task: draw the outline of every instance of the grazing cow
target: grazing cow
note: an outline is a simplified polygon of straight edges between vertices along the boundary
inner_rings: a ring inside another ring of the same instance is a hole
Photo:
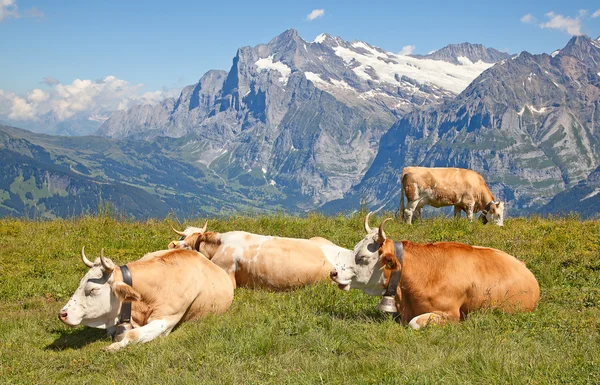
[[[301,239],[259,235],[241,231],[235,231],[223,233],[207,232],[206,225],[202,228],[189,227],[183,232],[172,229],[183,238],[178,241],[174,241],[169,244],[169,248],[185,248],[199,251],[227,272],[235,286],[261,287],[277,291],[293,289],[319,281],[328,279],[329,273],[341,255],[349,254],[351,251],[338,246],[326,239],[318,237],[307,239]]]
[[[384,224],[389,218],[382,222],[379,229],[369,229],[368,214],[365,220],[366,237],[355,246],[353,256],[340,264],[329,274],[342,290],[359,289],[371,295],[383,295],[389,283],[395,281],[396,287],[388,287],[387,295],[395,295],[396,307],[400,321],[414,329],[418,329],[430,322],[437,323],[462,319],[472,311],[484,308],[498,309],[511,313],[520,311],[525,312],[534,310],[538,302],[540,293],[537,280],[521,261],[506,253],[490,248],[473,246],[452,242],[443,242],[423,244],[406,241],[395,242],[387,238],[384,231]]]
[[[93,264],[87,259],[82,248],[81,255],[83,262],[89,269],[81,281],[78,288],[68,302],[59,312],[59,320],[70,326],[84,325],[107,330],[111,334],[116,334],[114,343],[108,346],[106,350],[118,350],[131,343],[142,343],[150,341],[161,335],[168,335],[175,326],[182,322],[195,319],[210,314],[222,314],[230,307],[233,297],[233,287],[226,273],[199,253],[191,250],[166,250],[150,253],[138,260],[119,267],[102,254]]]
[[[483,223],[491,222],[499,226],[503,226],[504,212],[504,202],[496,201],[480,173],[471,170],[456,168],[405,167],[401,179],[400,214],[408,224],[412,223],[413,212],[419,218],[423,206],[430,205],[437,208],[448,206],[454,206],[454,214],[456,218],[461,217],[461,211],[465,211],[470,221],[472,221],[474,213],[482,211],[480,218]],[[405,209],[404,202],[404,195],[406,195],[407,203]]]

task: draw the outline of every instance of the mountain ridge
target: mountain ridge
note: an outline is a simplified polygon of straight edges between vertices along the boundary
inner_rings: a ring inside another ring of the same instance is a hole
[[[494,194],[509,201],[512,206],[522,211],[532,210],[549,201],[556,193],[585,178],[599,164],[598,152],[600,141],[599,119],[596,113],[600,93],[600,68],[594,62],[600,51],[589,37],[577,37],[570,40],[566,47],[553,56],[545,54],[534,55],[524,52],[510,59],[501,61],[480,75],[456,98],[426,110],[415,111],[398,120],[382,139],[377,157],[361,182],[339,201],[326,204],[326,210],[345,208],[344,199],[355,203],[360,200],[376,206],[395,207],[399,188],[399,176],[403,167],[409,165],[462,167],[474,169],[484,175]],[[588,58],[580,52],[591,52]]]

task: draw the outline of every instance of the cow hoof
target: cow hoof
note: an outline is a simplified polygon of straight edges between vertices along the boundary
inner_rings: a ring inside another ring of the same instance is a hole
[[[114,343],[110,345],[103,348],[104,351],[109,352],[115,352],[123,348],[125,346],[123,346],[119,343]]]

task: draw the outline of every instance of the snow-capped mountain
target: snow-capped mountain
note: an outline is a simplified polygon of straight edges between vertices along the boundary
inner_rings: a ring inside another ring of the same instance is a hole
[[[499,51],[493,48],[487,48],[480,44],[465,43],[458,44],[451,44],[445,47],[425,55],[411,55],[414,57],[424,59],[440,60],[455,64],[463,64],[466,60],[472,63],[476,63],[480,61],[484,63],[495,63],[509,58],[513,56],[507,53]]]
[[[230,71],[209,71],[194,85],[186,87],[177,99],[167,99],[156,106],[140,106],[114,113],[97,132],[103,136],[117,138],[132,136],[148,139],[162,136],[187,138],[186,149],[195,159],[219,173],[226,172],[236,178],[259,169],[255,175],[259,180],[303,197],[307,207],[341,197],[350,187],[358,182],[374,158],[380,138],[397,118],[421,106],[434,105],[453,98],[476,77],[494,63],[460,57],[458,64],[432,59],[397,55],[359,41],[350,42],[324,34],[319,36],[312,42],[304,41],[295,30],[288,30],[266,44],[238,49]]]
[[[330,208],[341,208],[357,204],[360,199],[372,205],[397,208],[400,176],[404,166],[410,165],[463,167],[473,169],[484,175],[496,195],[509,201],[510,205],[518,210],[532,210],[549,201],[555,194],[587,177],[600,163],[600,42],[585,36],[572,37],[565,47],[551,54],[532,55],[524,52],[510,59],[503,60],[481,74],[456,98],[425,110],[418,110],[404,116],[382,137],[376,158],[362,181],[345,195],[344,199],[330,204]]]

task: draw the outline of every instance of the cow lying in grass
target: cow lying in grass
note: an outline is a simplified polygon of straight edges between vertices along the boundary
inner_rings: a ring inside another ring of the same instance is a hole
[[[331,270],[341,256],[349,254],[350,250],[342,248],[323,238],[300,239],[258,235],[241,231],[235,231],[223,233],[211,232],[206,231],[207,223],[203,228],[189,227],[184,232],[173,229],[182,238],[178,241],[174,241],[169,244],[170,249],[191,249],[199,251],[227,272],[235,286],[242,286],[266,288],[277,291],[293,289],[322,280],[327,280]]]
[[[351,257],[339,263],[330,275],[342,290],[359,289],[371,295],[382,295],[391,281],[399,282],[396,288],[388,288],[389,292],[395,293],[395,305],[401,322],[416,330],[429,323],[441,324],[449,320],[458,321],[473,311],[484,308],[499,309],[509,313],[533,311],[537,305],[540,293],[537,280],[521,261],[506,253],[490,248],[478,247],[452,242],[421,244],[407,241],[395,242],[387,238],[384,231],[385,219],[378,229],[371,229],[368,224],[368,214],[365,220],[366,237],[357,244]]]
[[[106,329],[111,334],[116,334],[114,343],[107,347],[107,350],[118,350],[131,343],[144,343],[163,335],[168,335],[177,324],[207,315],[224,313],[231,305],[233,297],[233,287],[226,273],[198,252],[187,250],[165,250],[147,254],[141,259],[119,267],[102,254],[93,264],[87,259],[82,248],[81,255],[82,261],[89,269],[81,281],[78,288],[68,302],[59,312],[59,320],[70,326],[85,325],[91,327]],[[127,308],[126,303],[131,303],[130,312],[130,321],[120,322],[131,327],[123,332],[117,332],[117,324]],[[128,275],[130,271],[131,285],[124,282]]]

